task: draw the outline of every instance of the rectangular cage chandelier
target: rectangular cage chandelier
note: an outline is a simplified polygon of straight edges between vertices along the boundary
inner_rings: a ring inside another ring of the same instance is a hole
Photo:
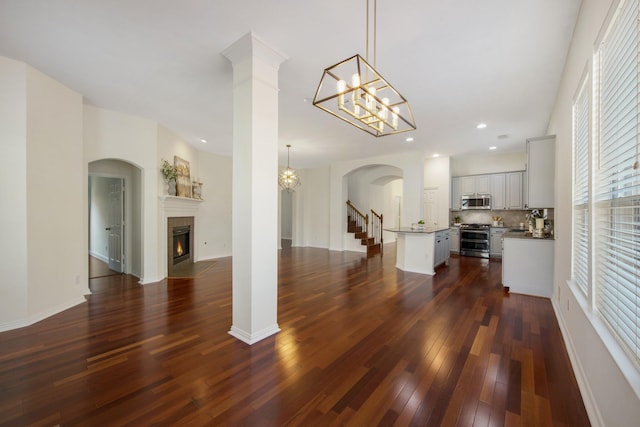
[[[410,106],[407,100],[375,70],[376,10],[376,0],[374,0],[373,28],[373,40],[374,66],[370,65],[364,58],[357,54],[325,69],[313,99],[313,105],[377,137],[415,130],[416,126]],[[369,0],[367,0],[367,26],[366,49],[368,55],[369,47]]]

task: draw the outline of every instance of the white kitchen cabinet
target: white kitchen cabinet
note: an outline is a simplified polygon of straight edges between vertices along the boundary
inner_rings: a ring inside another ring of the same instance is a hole
[[[451,210],[461,210],[461,196],[460,177],[452,177],[451,186]]]
[[[491,174],[490,177],[490,193],[492,197],[491,202],[491,206],[493,210],[500,210],[507,209],[506,194],[506,179],[505,174]]]
[[[505,237],[503,241],[502,282],[505,287],[509,287],[510,292],[518,293],[550,298],[553,293],[554,249],[554,240],[550,239],[518,238]]]
[[[544,136],[546,137],[532,138],[527,140],[527,195],[528,199],[523,203],[529,208],[554,208],[555,150],[555,136]]]
[[[523,172],[513,172],[505,174],[506,187],[505,194],[505,200],[506,209],[511,209],[520,210],[524,208],[523,201]]]
[[[450,252],[449,235],[449,229],[444,230],[435,232],[434,253],[434,266],[437,266],[447,261],[449,257]]]
[[[451,227],[449,231],[449,238],[450,252],[452,253],[456,253],[456,254],[460,252],[460,231],[459,227]]]
[[[490,258],[498,258],[502,257],[502,251],[503,247],[502,236],[504,232],[508,230],[507,228],[497,227],[491,227],[490,232]]]
[[[491,205],[493,210],[506,210],[510,209],[519,210],[526,208],[525,204],[525,173],[521,172],[509,172],[507,173],[499,173],[493,174],[452,177],[451,184],[451,210],[461,210],[461,205],[460,201],[461,195],[484,194],[491,194]]]
[[[460,177],[460,181],[461,191],[462,195],[481,194],[490,194],[490,179],[489,175],[471,175],[469,176],[464,176]]]

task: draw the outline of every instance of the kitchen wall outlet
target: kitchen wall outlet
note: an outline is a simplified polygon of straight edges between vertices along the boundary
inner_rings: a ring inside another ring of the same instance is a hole
[[[75,277],[75,283],[77,286],[80,282],[80,277],[81,276],[77,275]]]

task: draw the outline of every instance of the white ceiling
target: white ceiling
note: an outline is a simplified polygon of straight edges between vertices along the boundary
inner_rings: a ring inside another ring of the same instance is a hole
[[[310,103],[324,68],[357,53],[365,55],[365,0],[328,0],[312,2],[293,0],[0,0],[0,55],[26,62],[85,96],[86,103],[156,120],[202,150],[225,155],[232,154],[232,66],[220,53],[250,30],[290,58],[280,66],[280,164],[286,164],[286,144],[292,144],[291,163],[293,167],[315,167],[342,160],[413,150],[450,155],[488,153],[488,146],[498,146],[496,152],[523,151],[525,138],[542,135],[547,127],[581,0],[382,0],[378,1],[377,69],[411,103],[418,130],[378,139],[319,110]],[[489,124],[485,130],[475,129],[479,121]],[[408,135],[416,138],[413,143],[403,142]],[[198,139],[205,138],[210,142],[203,144]]]

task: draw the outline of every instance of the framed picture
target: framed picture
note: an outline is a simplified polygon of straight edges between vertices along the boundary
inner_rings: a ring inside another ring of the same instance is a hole
[[[192,198],[192,186],[190,176],[190,169],[189,162],[177,156],[174,156],[174,165],[176,168],[177,173],[176,184],[176,195],[179,197],[183,197]]]

